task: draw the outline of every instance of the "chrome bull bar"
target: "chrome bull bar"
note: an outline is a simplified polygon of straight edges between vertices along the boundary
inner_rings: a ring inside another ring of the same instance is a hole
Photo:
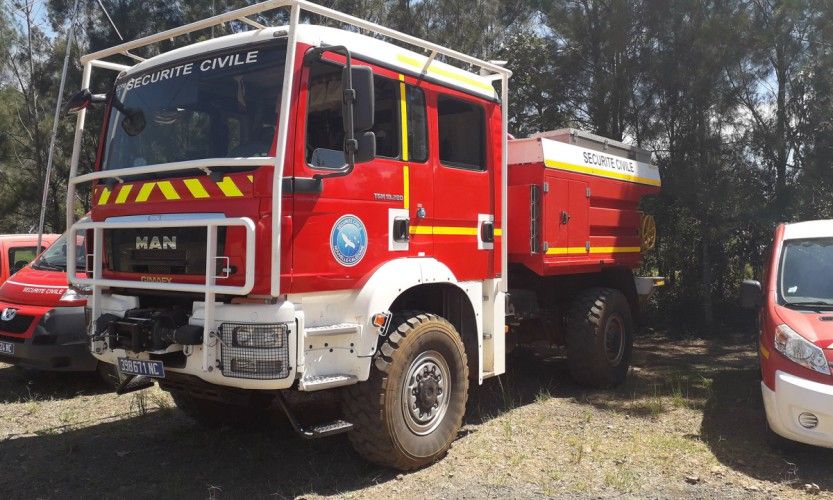
[[[92,273],[92,277],[83,278],[76,276],[76,246],[71,244],[67,245],[67,271],[70,285],[93,287],[88,303],[92,318],[99,318],[101,314],[101,297],[102,289],[111,287],[120,288],[199,293],[204,294],[205,311],[202,352],[203,370],[208,371],[213,364],[210,354],[212,351],[210,343],[214,334],[215,300],[217,294],[238,295],[248,295],[254,287],[255,257],[255,223],[248,217],[234,218],[211,216],[200,217],[193,214],[176,215],[129,217],[101,222],[77,222],[68,229],[68,241],[75,241],[78,232],[93,230],[93,246],[92,261],[87,271]],[[205,227],[207,236],[206,243],[206,264],[204,284],[186,283],[164,283],[127,280],[107,279],[103,278],[104,230],[116,229],[173,228],[171,227]],[[244,227],[246,234],[245,277],[243,286],[217,285],[217,262],[218,258],[217,251],[217,235],[219,227]],[[95,328],[94,321],[89,328]]]

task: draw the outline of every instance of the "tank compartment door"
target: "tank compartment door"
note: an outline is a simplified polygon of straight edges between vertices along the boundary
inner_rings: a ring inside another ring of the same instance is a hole
[[[551,256],[586,255],[589,247],[589,187],[586,182],[558,179],[549,176],[544,185],[543,223],[544,227],[544,253]]]

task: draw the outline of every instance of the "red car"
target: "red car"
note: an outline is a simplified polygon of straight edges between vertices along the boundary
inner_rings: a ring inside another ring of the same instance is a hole
[[[85,313],[86,297],[67,287],[66,262],[66,234],[29,264],[0,286],[0,361],[34,369],[73,371],[91,371],[97,369],[97,361],[89,352],[85,332]],[[79,260],[78,269],[83,271],[85,253],[83,239],[79,238],[77,243]]]
[[[9,235],[0,235],[0,284],[6,281],[10,276],[14,274],[32,261],[38,253],[37,248],[38,234],[11,234]],[[43,234],[41,244],[42,250],[49,247],[59,236],[55,234]]]
[[[772,432],[786,439],[808,444],[833,448],[833,377],[831,366],[833,359],[833,219],[780,225],[776,230],[773,245],[764,275],[763,284],[749,280],[743,284],[743,301],[745,307],[760,307],[759,357],[762,376],[761,388],[769,427]]]

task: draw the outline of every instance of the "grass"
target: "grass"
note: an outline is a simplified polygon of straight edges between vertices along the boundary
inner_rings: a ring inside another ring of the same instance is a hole
[[[10,370],[0,367],[0,438],[0,468],[27,471],[18,477],[12,491],[0,484],[0,498],[16,498],[22,491],[34,498],[101,496],[102,490],[117,498],[138,491],[153,497],[237,498],[342,496],[352,498],[373,498],[581,496],[689,497],[747,497],[749,485],[780,497],[803,497],[803,483],[817,483],[826,494],[833,490],[833,453],[816,452],[786,457],[767,450],[755,424],[762,416],[754,372],[755,348],[694,341],[670,341],[660,337],[641,339],[636,349],[635,369],[624,386],[612,391],[587,391],[573,384],[562,365],[546,360],[513,366],[506,375],[472,388],[465,428],[445,459],[425,469],[400,475],[363,462],[342,437],[307,442],[286,431],[252,431],[230,428],[208,434],[176,410],[167,394],[156,388],[118,397],[89,382],[65,383],[63,377],[34,382],[26,392]],[[703,479],[695,486],[685,482],[686,474]],[[56,454],[66,458],[59,469],[53,466]],[[107,464],[108,474],[100,474],[101,464]]]

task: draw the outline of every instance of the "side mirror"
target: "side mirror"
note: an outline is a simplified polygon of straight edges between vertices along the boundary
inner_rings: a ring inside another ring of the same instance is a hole
[[[367,66],[356,66],[348,65],[343,69],[342,78],[342,85],[344,97],[342,114],[344,121],[344,129],[348,137],[351,130],[356,134],[367,131],[372,129],[374,125],[375,109],[374,80],[372,69]],[[351,106],[352,108],[352,128],[349,122]]]
[[[741,306],[745,309],[757,309],[761,307],[763,298],[762,287],[760,282],[753,280],[744,280],[741,286]]]
[[[369,131],[359,134],[357,138],[358,142],[358,149],[355,155],[355,163],[363,163],[371,161],[375,159],[376,151],[376,138],[374,133]]]
[[[95,103],[106,102],[106,94],[91,94],[90,90],[85,88],[75,93],[67,102],[64,107],[66,114],[73,114],[77,113],[83,109],[86,109],[90,104]]]

